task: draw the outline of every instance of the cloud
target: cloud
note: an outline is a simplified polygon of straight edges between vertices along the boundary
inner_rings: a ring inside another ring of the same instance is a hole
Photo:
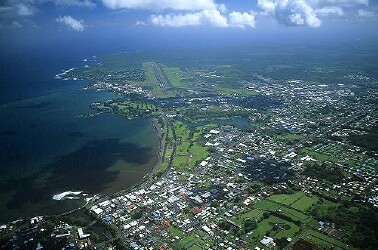
[[[70,29],[76,31],[82,31],[85,29],[84,24],[85,23],[81,20],[78,20],[68,15],[67,16],[63,16],[56,19],[57,22],[65,25]]]
[[[37,11],[37,9],[28,3],[18,3],[20,4],[16,4],[15,6],[17,14],[21,16],[30,16],[34,15]]]
[[[373,11],[369,11],[361,9],[359,9],[358,12],[357,11],[359,17],[370,18],[375,17],[376,15]]]
[[[88,7],[94,7],[97,5],[91,0],[54,0],[56,1],[50,0],[43,0],[47,2],[52,2],[57,6],[71,6]]]
[[[22,26],[19,22],[15,21],[14,20],[11,24],[11,27],[16,28],[21,28]]]
[[[111,9],[123,9],[125,8],[130,9],[134,9],[159,10],[165,10],[169,9],[174,10],[189,10],[193,11],[200,10],[213,9],[217,9],[217,4],[212,0],[102,0],[103,5]]]
[[[202,19],[204,23],[208,23],[213,26],[220,27],[228,27],[228,22],[227,18],[222,15],[219,10],[206,10],[202,11],[203,15]]]
[[[9,6],[0,6],[0,13],[3,12],[8,12],[12,10],[13,10],[13,8]]]
[[[308,0],[308,1],[310,5],[316,7],[329,6],[333,6],[352,7],[358,5],[365,5],[365,6],[369,5],[369,0]]]
[[[0,13],[2,12],[6,13],[6,12],[10,13],[14,11],[19,15],[24,17],[31,16],[35,15],[39,11],[39,7],[44,5],[51,4],[58,6],[66,6],[89,7],[94,7],[97,5],[91,0],[8,0],[4,6],[0,6]]]
[[[330,15],[343,16],[344,12],[343,8],[350,8],[358,6],[367,6],[370,2],[367,0],[258,0],[257,6],[262,11],[261,14],[273,16],[278,22],[287,26],[301,26],[318,27],[323,23],[318,16],[328,16]]]
[[[315,13],[320,15],[323,16],[334,15],[343,16],[344,14],[344,12],[342,8],[334,6],[330,6],[332,7],[325,7],[318,9],[315,10]]]
[[[152,15],[150,18],[151,23],[155,26],[170,27],[176,27],[191,26],[200,25],[201,23],[201,19],[202,13],[200,12],[196,12],[198,13],[190,13],[182,15],[182,14],[175,15],[171,14],[163,15]]]
[[[156,15],[152,15],[150,19],[152,24],[156,26],[169,27],[197,26],[204,24],[209,24],[216,27],[228,27],[228,22],[227,18],[222,15],[219,10],[205,10],[198,12],[183,14],[178,14]]]
[[[229,14],[229,18],[230,26],[242,28],[244,28],[248,26],[251,27],[255,28],[255,19],[254,15],[246,12],[242,13],[233,11],[233,12]]]
[[[138,20],[136,23],[137,26],[145,26],[148,24],[143,21]]]
[[[184,14],[151,15],[150,21],[154,26],[171,27],[175,27],[194,26],[203,25],[207,24],[212,26],[225,28],[228,27],[237,27],[241,28],[250,27],[255,27],[255,19],[253,14],[244,12],[244,13],[234,11],[227,16],[223,15],[219,10],[205,10],[197,12]]]

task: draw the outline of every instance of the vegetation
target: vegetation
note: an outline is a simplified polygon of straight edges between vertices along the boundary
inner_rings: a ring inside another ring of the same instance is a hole
[[[337,168],[331,168],[327,166],[324,164],[320,165],[316,164],[310,164],[303,170],[303,175],[305,175],[315,179],[328,181],[332,183],[338,183],[342,182],[344,178],[344,174]]]
[[[378,151],[378,127],[374,127],[373,129],[366,134],[362,135],[353,135],[349,136],[349,138],[352,142],[352,143],[356,145],[364,148],[371,151]]]

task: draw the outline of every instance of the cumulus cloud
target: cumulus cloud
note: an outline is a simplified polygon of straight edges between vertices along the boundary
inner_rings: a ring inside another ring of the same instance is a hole
[[[229,16],[229,20],[230,26],[232,26],[242,28],[249,27],[247,26],[254,28],[255,26],[255,16],[251,13],[244,12],[244,13],[233,11],[235,12],[230,13]]]
[[[210,9],[217,9],[217,4],[212,0],[154,0],[102,0],[103,5],[111,9],[120,9],[124,8],[131,9],[137,9],[160,10],[164,10],[168,9],[175,10],[190,10],[192,11]]]
[[[198,13],[192,13],[173,15],[174,14],[160,15],[152,15],[150,18],[152,24],[156,26],[169,27],[178,27],[189,26],[200,25],[201,23],[201,19],[202,13],[200,12],[196,12]]]
[[[83,20],[78,20],[68,15],[67,16],[63,16],[56,19],[57,22],[66,25],[70,30],[77,31],[82,31],[85,29]]]
[[[208,24],[212,26],[225,28],[228,27],[238,27],[242,28],[249,27],[255,27],[255,19],[253,14],[244,12],[244,13],[234,11],[227,16],[223,15],[219,10],[204,10],[198,12],[183,14],[152,15],[150,19],[151,23],[156,26],[169,27],[197,26],[200,25]]]
[[[323,23],[318,16],[328,16],[330,15],[343,16],[344,12],[343,8],[362,6],[367,6],[370,2],[367,0],[258,0],[257,6],[260,8],[262,14],[272,16],[280,23],[289,26],[303,26],[318,27]]]

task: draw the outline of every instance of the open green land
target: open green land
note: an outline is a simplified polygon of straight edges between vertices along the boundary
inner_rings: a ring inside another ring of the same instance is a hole
[[[324,249],[352,249],[354,248],[336,239],[319,232],[314,230],[305,230],[302,237],[305,239],[310,241],[318,245]]]
[[[173,226],[169,227],[168,226],[168,230],[175,236],[179,237],[181,239],[185,237],[185,233]]]
[[[293,194],[282,194],[270,196],[268,199],[269,200],[279,203],[289,206],[301,198],[304,194],[300,192],[297,192]]]
[[[295,140],[303,140],[305,137],[301,135],[297,134],[279,134],[281,135],[277,135],[276,138],[280,140],[286,140],[290,141]]]
[[[295,234],[299,232],[299,227],[293,223],[285,220],[281,218],[274,216],[269,216],[268,218],[263,220],[260,222],[255,230],[253,230],[253,234],[252,234],[254,239],[259,239],[263,237],[264,235],[268,235],[272,237],[279,238],[286,237],[286,238],[295,236]]]
[[[163,66],[163,69],[171,84],[174,88],[185,88],[186,86],[186,85],[182,83],[182,79],[187,76],[186,75],[185,72],[184,72],[178,67],[171,67]]]
[[[159,113],[159,109],[154,104],[139,100],[128,100],[130,101],[125,101],[119,102],[112,106],[114,112],[119,113],[125,116],[130,119],[132,118],[157,116]]]
[[[302,211],[306,211],[312,207],[313,205],[317,203],[318,199],[318,197],[314,197],[302,196],[302,197],[291,205],[291,207]]]
[[[181,122],[175,121],[173,124],[177,138],[178,142],[176,149],[176,154],[173,162],[173,166],[183,171],[188,171],[194,167],[197,164],[208,156],[208,148],[199,144],[200,132],[193,133],[188,126]]]

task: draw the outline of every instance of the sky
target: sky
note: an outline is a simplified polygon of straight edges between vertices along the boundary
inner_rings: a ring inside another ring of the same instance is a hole
[[[327,44],[350,43],[378,43],[378,0],[186,0],[0,0],[0,47],[4,53],[8,51],[29,51],[37,48],[51,48],[53,44],[57,49],[69,47],[73,50],[87,50],[92,53],[105,48],[116,50],[151,49],[175,46],[238,44],[255,44],[312,43]]]

